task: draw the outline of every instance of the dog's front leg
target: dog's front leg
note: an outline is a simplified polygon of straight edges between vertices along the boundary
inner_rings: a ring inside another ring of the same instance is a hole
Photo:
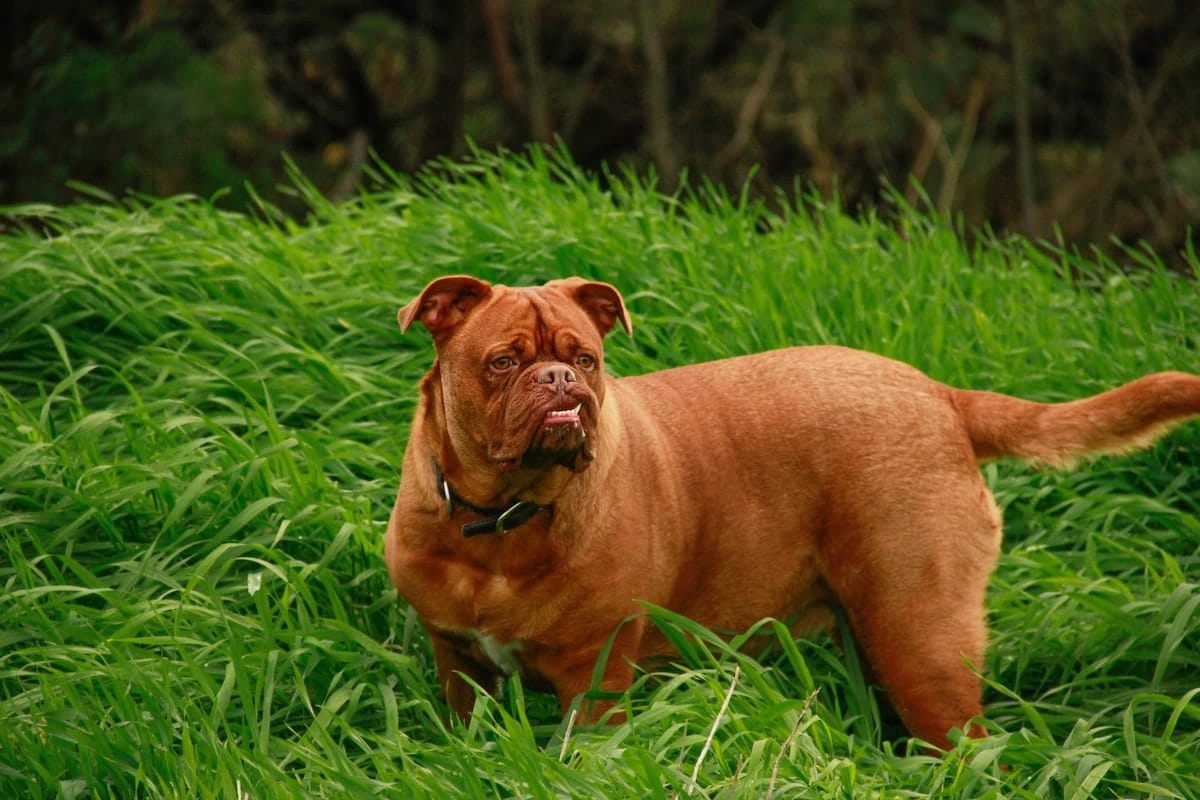
[[[607,635],[586,646],[556,652],[546,674],[553,675],[553,684],[563,715],[567,714],[576,700],[581,698],[578,720],[583,723],[597,723],[617,704],[613,696],[628,690],[633,682],[635,668],[646,624],[644,616],[625,620],[611,638]],[[614,724],[623,721],[624,714],[609,714],[607,721]],[[603,696],[591,698],[587,694],[594,691]],[[601,659],[605,659],[598,674],[597,667]]]
[[[440,685],[451,711],[465,722],[469,720],[475,701],[475,692],[468,678],[486,690],[494,693],[499,676],[492,668],[476,659],[469,653],[469,643],[463,638],[431,631],[430,638]]]

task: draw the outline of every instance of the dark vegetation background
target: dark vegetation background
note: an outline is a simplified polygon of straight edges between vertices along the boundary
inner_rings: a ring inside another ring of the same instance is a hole
[[[470,140],[485,149],[561,139],[581,165],[654,169],[664,190],[702,178],[767,198],[811,188],[851,209],[876,205],[889,183],[916,201],[975,225],[1117,250],[1116,242],[1149,242],[1169,263],[1187,246],[1200,208],[1200,5],[1191,0],[744,0],[561,0],[311,0],[8,0],[0,33],[0,202],[71,200],[82,181],[117,195],[130,189],[155,195],[232,191],[222,204],[245,207],[248,183],[272,203],[287,208],[284,152],[331,198],[354,193],[373,152],[398,170],[413,171],[437,156],[463,156]]]

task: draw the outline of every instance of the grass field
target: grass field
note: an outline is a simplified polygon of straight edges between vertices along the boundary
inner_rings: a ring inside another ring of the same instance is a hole
[[[900,358],[949,383],[1054,401],[1084,395],[1161,368],[1200,371],[1200,285],[1135,252],[1143,267],[1127,274],[1080,256],[1011,239],[967,246],[949,225],[898,207],[890,219],[853,219],[831,208],[777,213],[711,191],[665,199],[628,176],[602,183],[580,175],[563,155],[451,164],[411,182],[381,175],[377,191],[336,207],[296,180],[312,211],[306,222],[230,214],[196,198],[7,209],[11,218],[49,223],[49,233],[11,227],[0,242],[0,798],[319,798],[374,797],[533,798],[1200,797],[1200,422],[1180,429],[1150,451],[1051,474],[1004,462],[985,469],[1007,517],[1006,547],[991,585],[987,707],[990,738],[960,743],[951,758],[933,759],[910,747],[848,655],[821,641],[788,641],[754,661],[666,611],[655,616],[684,647],[680,663],[642,681],[627,696],[630,722],[602,730],[563,726],[552,701],[511,681],[500,699],[482,698],[470,726],[446,723],[424,634],[390,587],[380,554],[418,380],[432,358],[424,330],[400,337],[394,313],[432,277],[454,271],[521,285],[576,273],[616,283],[629,303],[637,335],[610,337],[609,367],[621,375],[795,343],[842,343]]]

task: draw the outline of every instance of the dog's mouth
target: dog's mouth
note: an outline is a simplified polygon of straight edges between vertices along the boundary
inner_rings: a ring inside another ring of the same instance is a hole
[[[547,411],[543,421],[543,429],[547,430],[567,427],[574,428],[582,428],[581,415],[582,403],[577,403],[573,408]]]
[[[491,445],[489,455],[505,472],[518,469],[545,469],[558,464],[576,472],[584,470],[594,457],[594,402],[586,398],[560,397],[552,407],[544,410],[529,409],[523,420],[512,420],[505,427],[505,437]]]

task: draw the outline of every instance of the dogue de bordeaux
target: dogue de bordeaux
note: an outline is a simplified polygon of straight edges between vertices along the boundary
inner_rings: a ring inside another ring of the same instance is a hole
[[[1059,404],[1036,403],[995,393],[951,388],[894,359],[836,346],[796,347],[622,378],[605,376],[602,338],[618,324],[633,331],[622,295],[609,284],[574,278],[514,289],[463,275],[435,279],[397,315],[402,332],[418,321],[432,334],[437,359],[424,379],[386,538],[386,563],[400,595],[415,609],[428,631],[448,706],[466,717],[475,697],[464,676],[485,687],[518,670],[531,685],[555,692],[564,711],[591,686],[599,653],[617,630],[597,688],[617,692],[630,686],[637,663],[671,654],[670,645],[637,601],[671,609],[715,629],[739,632],[768,616],[791,621],[797,634],[831,624],[830,603],[842,608],[858,645],[911,735],[942,748],[956,726],[981,736],[981,683],[968,664],[982,666],[985,644],[985,589],[1001,542],[1001,515],[978,470],[979,463],[1005,456],[1062,466],[1083,455],[1144,447],[1172,425],[1200,413],[1200,377],[1178,372],[1156,373],[1090,398]],[[605,705],[584,704],[584,719],[599,719]]]

